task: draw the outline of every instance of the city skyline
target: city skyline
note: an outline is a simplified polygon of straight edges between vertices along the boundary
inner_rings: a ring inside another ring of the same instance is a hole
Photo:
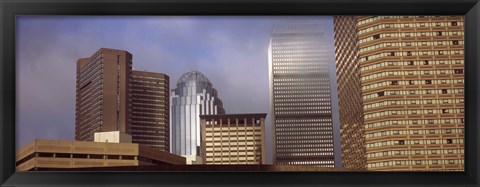
[[[88,56],[102,47],[126,50],[133,54],[134,69],[165,73],[170,76],[171,88],[182,74],[192,70],[198,70],[205,74],[217,88],[228,113],[243,113],[268,112],[268,76],[263,73],[267,71],[267,56],[268,40],[273,25],[295,22],[310,22],[327,24],[332,22],[331,18],[323,17],[139,17],[135,18],[127,17],[20,17],[18,21],[18,51],[26,51],[18,54],[18,69],[17,90],[19,96],[17,102],[17,149],[35,138],[60,139],[73,139],[74,131],[74,104],[75,86],[74,81],[75,59]],[[249,95],[234,94],[244,89],[249,90]],[[51,93],[52,90],[62,88],[60,93]],[[267,155],[271,151],[267,140]],[[200,33],[194,38],[191,33]],[[269,130],[269,123],[267,118],[267,127]],[[48,46],[41,45],[49,42]],[[258,68],[249,68],[253,65]]]
[[[80,59],[88,55],[72,57],[77,61],[77,116],[89,111],[82,121],[102,119],[102,112],[112,112],[104,130],[101,121],[90,124],[88,131],[118,130],[122,133],[129,133],[129,113],[130,99],[121,90],[129,89],[118,85],[129,86],[128,71],[157,72],[166,76],[168,83],[161,93],[171,93],[170,102],[182,87],[174,83],[184,81],[187,74],[198,74],[215,88],[212,93],[222,110],[232,114],[264,113],[268,116],[263,127],[268,129],[262,137],[266,159],[265,164],[318,164],[326,167],[341,167],[340,162],[350,169],[389,171],[429,171],[433,170],[464,171],[464,137],[463,16],[384,16],[326,17],[183,17],[142,17],[140,24],[138,18],[122,17],[106,17],[94,19],[100,27],[92,26],[92,17],[54,18],[31,17],[19,24],[18,49],[17,88],[17,149],[34,139],[72,140],[69,136],[69,127],[73,126],[78,132],[78,116],[75,126],[71,122],[69,88],[71,84],[69,69],[72,56],[87,48],[116,49],[127,53],[127,64],[123,64],[123,54],[108,57],[111,67],[116,56],[116,66],[108,71],[118,74],[105,73],[104,79],[108,79],[105,90],[97,90],[99,82],[103,89],[103,79],[97,82],[98,78],[82,76],[99,73],[98,68],[81,68],[88,62],[98,61],[94,54],[90,59]],[[238,134],[225,136],[221,126],[220,133],[223,137],[212,138],[221,142],[207,143],[207,150],[214,150],[217,144],[224,151],[223,139],[229,143],[234,135],[238,145]],[[107,95],[106,109],[96,113],[98,102],[92,97],[104,92],[99,99]],[[92,132],[76,135],[76,140],[92,140],[78,137],[91,136]],[[145,80],[140,80],[142,87],[154,88],[157,93],[157,85],[144,85]],[[122,70],[124,65],[129,65],[125,82]],[[95,110],[84,109],[86,100],[90,102]],[[318,31],[316,25],[324,25],[325,34]],[[51,29],[42,30],[46,23],[54,23]],[[153,104],[144,99],[140,107]],[[32,36],[31,29],[37,29],[38,35]],[[137,111],[141,116],[145,115],[145,111]],[[82,23],[81,27],[71,24]],[[169,140],[175,137],[170,133]],[[63,45],[61,49],[53,46]]]

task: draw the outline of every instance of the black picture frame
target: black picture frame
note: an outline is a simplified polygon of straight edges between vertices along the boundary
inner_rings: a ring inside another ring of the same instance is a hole
[[[0,185],[5,186],[105,186],[188,186],[198,185],[209,186],[262,186],[266,185],[277,186],[454,186],[471,187],[480,185],[479,164],[479,122],[478,118],[480,102],[479,81],[480,10],[479,0],[315,0],[280,0],[276,1],[256,0],[156,0],[111,0],[105,1],[83,0],[0,0],[0,42],[0,89],[0,160]],[[15,17],[22,15],[465,15],[465,168],[465,172],[273,172],[109,172],[15,172],[15,110],[16,92],[15,81],[16,77],[15,62]]]

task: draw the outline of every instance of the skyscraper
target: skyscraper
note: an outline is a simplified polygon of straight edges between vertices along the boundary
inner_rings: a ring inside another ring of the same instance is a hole
[[[322,25],[318,24],[293,24],[273,27],[268,53],[269,65],[270,96],[273,137],[273,162],[278,165],[299,164],[311,164],[326,167],[334,167],[335,163],[334,146],[334,138],[332,110],[331,85],[332,75],[329,71],[329,67],[333,60],[328,56],[332,53],[326,49],[328,44],[325,40]]]
[[[169,151],[169,78],[166,74],[137,71],[132,70],[132,55],[128,51],[102,48],[89,58],[82,58],[77,61],[76,121],[75,134],[75,139],[82,141],[93,141],[95,132],[117,131],[132,135],[132,142],[156,148],[165,151]]]
[[[131,75],[130,88],[131,107],[130,105],[132,142],[148,146],[157,148],[164,151],[169,152],[169,100],[169,76],[162,73],[158,73],[133,70]]]
[[[463,16],[360,16],[347,18],[335,17],[335,24],[338,72],[350,71],[354,74],[360,74],[361,85],[353,84],[347,81],[339,81],[339,94],[341,99],[349,97],[358,98],[358,93],[361,89],[363,108],[362,114],[363,118],[362,130],[351,132],[346,128],[351,128],[351,124],[342,124],[342,138],[346,138],[364,136],[363,140],[359,140],[354,143],[364,143],[366,161],[364,165],[349,164],[348,167],[359,167],[371,170],[412,170],[416,171],[449,170],[464,170],[464,88],[463,23]],[[339,80],[358,77],[343,73],[338,73]],[[354,108],[348,110],[359,110],[357,103],[353,103]],[[356,50],[354,53],[344,48],[350,44],[350,50]],[[347,159],[355,159],[352,153]],[[344,163],[355,163],[351,160],[348,160]],[[356,49],[351,45],[359,45]],[[343,58],[350,55],[353,58]],[[361,68],[351,68],[359,65]],[[357,44],[350,43],[358,40]],[[353,56],[358,53],[357,58]]]
[[[102,48],[89,58],[82,58],[77,61],[76,105],[75,139],[82,141],[93,141],[94,137],[94,132],[113,131],[119,131],[123,133],[129,133],[128,122],[129,117],[128,112],[128,85],[132,67],[132,55],[127,51]]]
[[[265,142],[265,120],[266,114],[259,113],[257,114],[229,114],[207,115],[201,115],[201,129],[202,139],[201,154],[205,164],[232,164],[236,165],[243,164],[266,164],[265,151],[266,151]]]
[[[199,149],[200,151],[200,115],[219,114],[224,114],[225,112],[222,101],[218,96],[217,90],[213,88],[212,84],[205,75],[197,71],[192,71],[182,75],[177,82],[177,88],[173,89],[171,95],[171,127],[172,131],[171,136],[171,152],[178,155],[186,156],[188,161],[195,160],[197,156],[200,156]]]
[[[366,153],[363,124],[363,110],[361,84],[359,57],[359,48],[357,40],[356,24],[356,18],[352,16],[336,16],[334,19],[334,34],[336,50],[335,49],[336,59],[336,71],[338,87],[339,118],[340,122],[342,153],[342,165],[347,168],[366,169]]]

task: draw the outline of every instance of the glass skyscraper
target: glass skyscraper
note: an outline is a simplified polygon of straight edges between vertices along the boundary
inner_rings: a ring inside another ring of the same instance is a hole
[[[218,96],[217,90],[212,85],[206,76],[197,71],[191,71],[181,76],[177,83],[177,88],[172,90],[171,95],[171,130],[172,128],[171,140],[172,144],[171,148],[171,152],[178,155],[187,156],[200,156],[199,152],[201,139],[200,136],[200,115],[223,114],[225,113],[222,101]]]
[[[329,167],[335,167],[334,140],[334,123],[337,123],[332,112],[336,109],[332,108],[332,95],[335,95],[335,84],[330,81],[335,81],[334,74],[329,70],[333,63],[332,52],[328,50],[322,26],[321,24],[291,24],[275,26],[272,33],[268,52],[269,64],[270,97],[273,135],[273,163],[278,165],[305,164]]]

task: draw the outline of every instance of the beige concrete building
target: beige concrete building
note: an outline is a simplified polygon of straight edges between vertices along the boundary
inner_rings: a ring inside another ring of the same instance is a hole
[[[356,142],[363,143],[365,148],[366,165],[347,165],[351,167],[385,171],[431,171],[464,170],[464,37],[464,18],[460,16],[359,16],[347,19],[340,17],[334,17],[337,64],[350,64],[361,67],[350,69],[342,65],[337,66],[337,72],[348,71],[355,74],[360,74],[361,84],[354,88],[345,88],[354,85],[344,81],[339,81],[339,98],[351,97],[358,98],[358,93],[361,87],[363,109],[354,104],[356,110],[363,110],[363,121],[359,131],[363,137]],[[339,44],[343,42],[350,42],[351,45],[358,45],[357,58],[342,58],[350,52]],[[342,138],[349,138],[353,136],[345,134],[353,124],[342,124]],[[350,74],[339,73],[337,79],[352,78]],[[351,156],[344,159],[355,159],[357,156]],[[358,34],[342,35],[350,32],[355,32]],[[350,109],[339,107],[341,111]],[[349,160],[343,163],[354,163]]]
[[[202,154],[204,164],[238,164],[242,165],[247,164],[265,164],[266,161],[265,156],[266,147],[265,146],[265,120],[266,114],[230,114],[202,115],[200,116],[201,122],[201,135],[202,139],[201,144],[201,156]]]
[[[132,143],[110,143],[96,142],[76,141],[54,140],[39,140],[37,139],[18,150],[16,156],[16,165],[17,171],[40,170],[60,168],[83,168],[102,167],[125,166],[160,165],[185,165],[186,161],[184,157],[179,156],[153,148]]]

